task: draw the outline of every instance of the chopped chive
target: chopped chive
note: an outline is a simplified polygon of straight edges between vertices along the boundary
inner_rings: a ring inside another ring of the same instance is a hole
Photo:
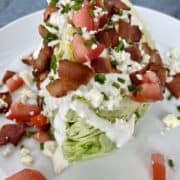
[[[92,5],[96,5],[96,0],[90,0],[90,4]]]
[[[139,112],[137,111],[136,110],[135,114],[138,119],[141,117]]]
[[[170,101],[173,97],[171,93],[167,98],[167,100],[169,100]]]
[[[77,34],[82,35],[82,30],[79,26],[76,31]]]
[[[49,76],[49,80],[52,81],[56,80],[55,79],[53,76]]]
[[[120,86],[117,82],[113,82],[112,85],[114,87],[118,89],[120,88]]]
[[[44,37],[43,42],[46,46],[49,42],[50,42],[58,39],[57,35],[50,33],[49,33]]]
[[[116,23],[111,20],[108,22],[109,27],[110,26],[114,26]]]
[[[74,5],[72,7],[73,10],[77,11],[81,8],[84,1],[82,0],[75,0],[74,3]]]
[[[121,9],[118,14],[120,15],[118,16],[122,16],[123,15],[123,11]]]
[[[138,92],[139,92],[143,89],[142,88],[141,86],[136,86],[132,84],[133,85],[129,85],[128,88],[128,90],[133,93],[134,96],[136,96]]]
[[[42,143],[44,142],[40,143],[40,150],[44,150],[44,143]]]
[[[180,120],[180,116],[178,116],[177,119]]]
[[[168,164],[170,168],[174,168],[175,166],[174,161],[172,159],[168,159]]]
[[[125,80],[119,77],[118,80],[120,83],[124,84],[125,82]]]
[[[25,147],[22,143],[20,146],[20,149],[23,149]]]
[[[89,47],[93,46],[92,45],[97,43],[97,41],[95,37],[90,40],[85,42],[85,45]]]
[[[111,61],[111,63],[113,66],[117,66],[118,64],[119,63],[115,60]]]
[[[57,61],[56,56],[53,55],[51,59],[51,61],[50,66],[54,73],[56,73],[57,67]]]
[[[102,94],[105,101],[108,101],[109,99],[109,98],[103,91]]]
[[[95,81],[101,84],[104,84],[106,80],[106,79],[105,75],[101,74],[97,74],[95,77]]]
[[[51,0],[50,5],[55,7],[56,5],[59,1],[60,0]]]
[[[178,106],[177,107],[177,111],[179,111],[180,113],[180,105]]]
[[[95,18],[95,16],[94,11],[90,9],[89,11],[89,15],[93,18]]]
[[[29,138],[30,138],[35,134],[38,132],[34,131],[27,131],[26,133],[26,137]]]
[[[71,9],[71,7],[69,3],[67,3],[63,8],[61,11],[61,15],[62,14],[68,13]]]
[[[52,24],[48,22],[46,22],[45,25],[51,28],[53,28],[57,30],[59,29],[58,26]]]
[[[122,51],[125,47],[124,43],[122,42],[124,41],[120,41],[117,47],[115,47],[115,51],[118,52]]]

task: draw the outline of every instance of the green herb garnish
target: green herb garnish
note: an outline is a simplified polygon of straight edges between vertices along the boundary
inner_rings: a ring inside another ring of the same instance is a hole
[[[180,105],[178,106],[177,107],[177,111],[179,111],[180,113]]]
[[[106,80],[106,79],[105,75],[101,74],[97,74],[95,77],[95,81],[101,84],[104,84]]]
[[[50,5],[56,7],[56,4],[60,1],[58,0],[51,0]]]
[[[95,16],[94,11],[90,9],[89,11],[89,15],[93,18],[95,18]]]
[[[141,117],[138,111],[136,111],[135,114],[137,119],[139,119]]]
[[[174,168],[175,166],[174,161],[172,159],[168,159],[168,164],[170,168]]]
[[[51,59],[51,63],[50,66],[54,73],[56,73],[57,69],[57,61],[56,56],[53,55]]]
[[[115,51],[118,52],[122,51],[125,47],[124,43],[122,42],[124,41],[120,41],[120,42],[116,48],[115,46]]]
[[[114,87],[118,89],[120,88],[120,86],[117,82],[113,82],[112,85]]]
[[[171,100],[173,97],[171,93],[167,98],[167,100]]]
[[[77,11],[81,8],[84,1],[82,0],[75,0],[74,3],[74,5],[72,7],[73,10]]]
[[[105,101],[108,101],[109,99],[109,98],[103,91],[102,94]]]
[[[44,143],[42,143],[44,142],[40,143],[40,150],[44,150]]]
[[[85,45],[89,47],[93,46],[92,45],[97,43],[97,41],[95,37],[90,40],[85,42]]]
[[[121,9],[118,14],[120,16],[122,16],[123,15],[123,11]]]
[[[71,9],[71,7],[69,3],[67,3],[63,8],[61,11],[61,15],[62,14],[68,13]]]
[[[113,66],[117,66],[118,64],[119,63],[115,60],[112,60],[111,63]]]
[[[134,96],[136,96],[138,92],[139,92],[143,89],[142,88],[141,86],[137,86],[132,84],[133,85],[129,85],[128,88],[128,90],[133,93]]]
[[[23,149],[25,147],[22,143],[20,146],[20,149]]]
[[[46,46],[49,42],[50,42],[58,39],[57,35],[50,33],[49,33],[44,37],[43,42]]]
[[[124,84],[125,82],[125,80],[119,77],[117,80],[121,83]]]
[[[96,5],[96,0],[90,0],[90,4],[92,5]]]
[[[56,26],[48,22],[46,22],[45,25],[51,28],[53,28],[57,30],[59,29],[58,26]]]
[[[82,30],[79,26],[76,31],[76,34],[82,35]]]
[[[30,138],[35,134],[38,132],[34,131],[27,131],[26,133],[26,137],[29,138]]]

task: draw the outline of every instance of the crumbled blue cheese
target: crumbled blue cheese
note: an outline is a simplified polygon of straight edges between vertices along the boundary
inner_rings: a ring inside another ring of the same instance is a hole
[[[44,154],[49,157],[53,157],[53,156],[55,152],[57,147],[57,143],[54,141],[48,141],[44,143],[44,145],[43,154]]]
[[[163,120],[164,123],[167,128],[172,129],[170,128],[175,128],[180,126],[180,121],[177,117],[177,116],[173,114],[170,114],[166,116]]]
[[[25,147],[20,150],[21,158],[21,162],[25,165],[29,166],[33,164],[33,160],[30,150],[27,148]]]
[[[8,105],[4,100],[0,98],[0,109],[5,108],[9,107],[8,106]]]
[[[13,152],[11,146],[7,146],[4,150],[3,152],[3,156],[6,157],[10,156],[12,153]]]
[[[167,80],[168,82],[172,80],[173,76],[179,73],[180,73],[180,48],[175,48],[168,52],[166,56],[167,56],[167,60],[168,60],[167,66],[169,70],[168,78]]]
[[[23,89],[21,93],[20,100],[22,103],[26,104],[29,100],[34,103],[35,101],[36,103],[36,94],[32,91],[28,89]]]
[[[27,86],[30,86],[28,87],[32,86],[32,85],[34,81],[32,74],[27,71],[22,71],[24,72],[20,72],[19,75],[23,80]]]
[[[80,30],[82,30],[82,36],[84,40],[90,40],[92,37],[96,32],[97,31],[87,31],[87,29],[88,28],[84,27]]]

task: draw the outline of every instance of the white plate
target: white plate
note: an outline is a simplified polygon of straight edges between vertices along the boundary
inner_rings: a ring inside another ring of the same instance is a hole
[[[169,113],[179,114],[176,109],[177,101],[169,102],[164,101],[163,103],[158,103],[153,105],[150,112],[145,117],[143,121],[138,126],[136,130],[135,137],[129,143],[113,154],[102,158],[85,162],[69,168],[60,175],[54,175],[52,166],[50,160],[47,158],[42,156],[39,151],[39,146],[32,140],[24,142],[32,151],[35,162],[32,168],[39,169],[46,175],[49,180],[57,179],[68,180],[137,180],[151,180],[152,178],[150,157],[152,152],[160,152],[164,154],[169,158],[174,159],[176,168],[175,172],[168,170],[168,180],[180,180],[180,145],[179,141],[180,133],[180,127],[166,133],[163,137],[160,133],[164,128],[161,121],[164,116]],[[38,12],[36,13],[22,18],[8,25],[0,30],[0,66],[1,74],[7,69],[21,69],[25,67],[19,63],[20,61],[19,56],[26,55],[36,48],[36,47],[40,41],[40,37],[38,36],[37,27],[42,21],[42,12]],[[151,29],[153,36],[162,54],[171,48],[180,47],[180,22],[177,20],[168,16],[152,10],[138,7],[139,12]],[[0,152],[0,180],[16,171],[24,168],[20,162],[19,150],[16,150],[10,158],[4,158],[2,154],[3,149],[1,147]],[[4,122],[2,117],[0,122]]]

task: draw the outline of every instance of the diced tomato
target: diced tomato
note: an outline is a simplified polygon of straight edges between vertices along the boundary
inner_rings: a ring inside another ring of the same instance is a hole
[[[9,91],[12,92],[16,91],[18,89],[23,86],[24,82],[22,78],[17,74],[15,74],[15,75],[6,81],[6,85],[7,85]]]
[[[33,137],[33,138],[39,142],[44,142],[52,140],[52,138],[47,132],[40,130],[40,131],[36,133]]]
[[[31,117],[31,121],[34,126],[39,129],[43,129],[47,127],[49,123],[48,119],[45,115],[41,114],[38,114],[38,115]]]
[[[166,180],[166,174],[165,163],[165,159],[163,155],[158,153],[156,154],[152,154],[151,161],[152,159],[153,174],[153,180]]]
[[[90,12],[91,8],[88,4],[84,4],[86,5],[83,5],[81,9],[76,12],[75,13],[73,16],[72,20],[74,25],[76,26],[74,27],[82,27],[80,28],[86,27],[88,31],[93,30],[94,30],[95,27],[93,17],[91,17]]]
[[[143,76],[142,74],[143,81],[142,79],[142,84],[139,86],[141,87],[140,91],[137,92],[137,94],[132,96],[132,98],[134,101],[141,102],[155,102],[163,99],[163,95],[162,90],[159,79],[155,73],[151,71],[147,71]]]
[[[83,62],[96,59],[101,54],[105,47],[105,46],[99,43],[97,43],[97,48],[93,49],[92,48],[85,45],[85,41],[83,39],[80,35],[75,35],[73,39],[72,45],[75,56],[78,62]]]
[[[25,169],[23,170],[18,172],[11,176],[5,179],[8,180],[46,180],[46,179],[39,171],[31,169]]]
[[[11,120],[15,120],[19,122],[29,122],[31,118],[32,117],[38,114],[40,114],[41,110],[41,108],[36,105],[26,104],[22,104],[24,103],[17,102],[12,104],[10,109],[6,116],[6,118]]]

